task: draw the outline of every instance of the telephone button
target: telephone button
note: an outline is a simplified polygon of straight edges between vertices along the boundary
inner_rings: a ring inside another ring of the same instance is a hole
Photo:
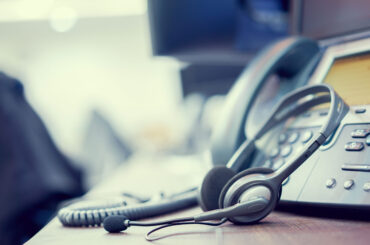
[[[326,187],[330,189],[334,187],[335,187],[336,183],[336,179],[332,178],[331,178],[327,180],[326,183]]]
[[[279,169],[285,162],[283,158],[278,159],[275,163],[274,161],[273,168],[274,170]]]
[[[367,137],[370,133],[370,130],[368,129],[356,129],[352,131],[351,134],[352,138],[363,138]]]
[[[361,171],[370,172],[370,165],[368,164],[343,164],[342,166],[342,170],[353,171]]]
[[[326,116],[328,113],[328,111],[323,111],[318,114],[321,116]]]
[[[269,159],[265,161],[262,167],[269,168],[271,167],[272,161]]]
[[[299,137],[299,133],[297,132],[293,132],[295,133],[292,133],[288,139],[288,142],[291,144],[295,143],[298,139]]]
[[[355,109],[355,113],[357,114],[361,114],[366,112],[366,108],[357,108],[359,109]]]
[[[348,142],[345,146],[345,150],[348,151],[359,151],[363,150],[364,146],[365,145],[361,142]]]
[[[370,182],[368,182],[363,185],[363,190],[367,192],[370,192]]]
[[[354,186],[354,181],[351,179],[350,179],[344,182],[344,189],[349,190]]]
[[[366,143],[369,147],[370,145],[370,135],[369,136],[368,135],[366,139]]]
[[[281,155],[284,157],[286,157],[290,155],[292,151],[292,146],[288,145],[284,147],[281,151]]]
[[[273,158],[277,157],[280,152],[280,151],[279,147],[277,147],[273,149],[270,153],[270,157]]]
[[[313,132],[311,131],[306,131],[302,136],[302,143],[306,143],[312,138],[313,134]]]
[[[279,142],[278,140],[279,144],[284,144],[287,139],[287,135],[285,133],[281,133],[279,136]]]

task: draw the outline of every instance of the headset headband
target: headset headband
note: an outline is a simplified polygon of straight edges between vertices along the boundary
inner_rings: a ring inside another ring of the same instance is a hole
[[[349,109],[348,105],[341,99],[330,85],[324,84],[320,84],[303,87],[288,94],[275,106],[271,115],[256,134],[251,139],[247,139],[238,149],[227,164],[228,167],[238,172],[245,161],[255,149],[255,141],[259,139],[271,129],[290,117],[297,116],[318,105],[329,102],[331,103],[329,109],[328,118],[314,138],[309,142],[312,144],[306,144],[300,155],[309,154],[307,158],[321,145],[322,145],[331,134],[337,127]],[[303,152],[304,149],[309,150],[309,152]],[[292,172],[289,173],[286,177]]]

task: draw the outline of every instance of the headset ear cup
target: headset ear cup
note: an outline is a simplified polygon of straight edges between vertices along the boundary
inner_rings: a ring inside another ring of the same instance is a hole
[[[220,190],[219,198],[218,202],[219,208],[225,208],[224,205],[224,200],[226,193],[233,183],[234,183],[239,179],[247,175],[259,173],[264,174],[269,174],[273,172],[274,172],[274,170],[270,168],[266,168],[261,167],[257,168],[253,168],[247,169],[235,175],[227,181],[221,191]],[[281,186],[280,188],[280,192],[281,194]],[[279,196],[280,199],[280,194]]]
[[[212,210],[219,208],[218,205],[219,196],[224,186],[236,173],[232,170],[224,166],[218,166],[211,169],[207,174],[203,180],[202,184],[200,188],[198,199],[199,204],[203,211],[207,211]]]

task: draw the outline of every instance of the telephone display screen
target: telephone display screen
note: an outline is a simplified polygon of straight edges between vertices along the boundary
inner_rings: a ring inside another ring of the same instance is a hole
[[[365,105],[370,104],[370,53],[341,58],[335,60],[332,66],[329,70],[323,82],[330,84],[335,90],[346,102],[349,106],[356,105]]]

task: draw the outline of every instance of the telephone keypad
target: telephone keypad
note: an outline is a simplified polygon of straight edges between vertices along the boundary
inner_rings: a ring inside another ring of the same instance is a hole
[[[296,152],[306,143],[311,140],[313,136],[316,129],[314,128],[307,129],[289,129],[286,131],[279,134],[278,142],[276,147],[272,148],[266,161],[262,165],[265,167],[269,167],[275,170],[281,167],[287,160],[292,155],[293,151]],[[350,131],[350,138],[358,138],[358,139],[366,137],[365,142],[355,141],[350,141],[345,144],[345,150],[349,152],[354,152],[363,151],[366,145],[370,146],[370,129],[364,128],[356,128]],[[366,172],[370,171],[370,164],[358,164],[349,162],[348,164],[343,164],[340,168],[345,171],[357,171]],[[328,142],[331,142],[332,135],[328,138]]]
[[[268,154],[268,159],[263,162],[262,167],[270,167],[275,170],[281,167],[291,155],[292,155],[293,151],[298,151],[306,143],[312,138],[314,130],[312,128],[307,130],[308,129],[289,130],[285,132],[280,133],[277,144]]]
[[[361,142],[348,142],[345,146],[345,150],[348,151],[360,151],[364,149],[364,144]]]
[[[277,146],[271,150],[268,159],[263,165],[263,166],[272,168],[277,169],[281,167],[291,155],[292,155],[293,151],[297,151],[307,143],[313,137],[315,129],[311,128],[309,129],[296,129],[288,130],[279,134],[278,142]],[[358,139],[366,137],[365,142],[355,141],[351,141],[346,143],[344,149],[349,152],[353,152],[364,151],[365,145],[370,146],[370,129],[362,128],[353,129],[349,136],[352,138],[358,138]],[[348,171],[363,171],[368,172],[369,165],[363,164],[358,168],[354,169],[357,165],[354,163],[350,163],[348,164],[344,164],[341,169]],[[332,135],[328,138],[328,142],[331,142]]]

